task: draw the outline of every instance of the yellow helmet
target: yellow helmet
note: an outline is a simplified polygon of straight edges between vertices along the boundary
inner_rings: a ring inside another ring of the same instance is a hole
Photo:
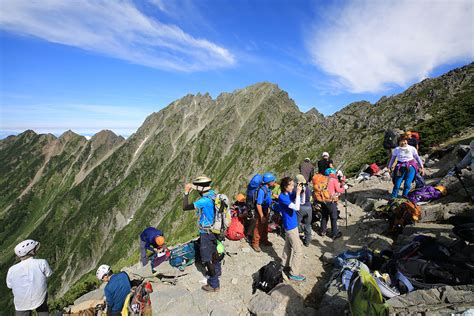
[[[244,194],[240,193],[238,195],[237,193],[236,199],[238,202],[242,202],[241,203],[246,201],[246,196]]]
[[[445,186],[439,185],[440,186],[435,186],[435,189],[441,192],[443,196],[447,195],[447,190]]]

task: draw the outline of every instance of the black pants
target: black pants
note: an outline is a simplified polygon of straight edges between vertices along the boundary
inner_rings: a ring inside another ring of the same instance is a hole
[[[329,217],[331,221],[331,230],[332,236],[334,236],[339,232],[337,224],[338,213],[337,204],[336,202],[328,202],[324,203],[321,203],[322,211],[321,226],[321,230],[322,232],[326,232],[327,228],[327,223]]]
[[[35,311],[36,311],[38,316],[48,316],[49,314],[49,310],[47,302],[47,296],[45,300],[37,309],[36,307]],[[16,311],[15,315],[18,316],[31,316],[32,314],[32,310],[28,310],[30,311]]]

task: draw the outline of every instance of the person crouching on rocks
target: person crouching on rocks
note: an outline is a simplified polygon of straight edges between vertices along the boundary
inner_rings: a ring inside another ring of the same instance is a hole
[[[283,251],[282,259],[285,269],[289,269],[289,278],[294,281],[304,281],[305,277],[300,272],[300,267],[303,256],[303,250],[302,241],[300,240],[298,228],[298,218],[297,213],[300,209],[300,197],[302,190],[302,186],[298,185],[294,193],[295,183],[290,177],[286,177],[281,180],[280,186],[282,191],[278,198],[279,208],[281,212],[283,221],[283,227],[285,230],[285,243]]]
[[[140,246],[141,262],[144,267],[148,262],[147,250],[151,251],[154,255],[155,254],[159,256],[164,256],[163,260],[169,257],[169,251],[165,244],[165,239],[163,235],[162,231],[154,227],[147,227],[140,235]]]
[[[216,292],[220,290],[219,276],[221,275],[221,263],[218,259],[217,246],[217,239],[215,235],[210,229],[213,224],[215,208],[213,198],[217,195],[211,188],[211,179],[205,176],[200,176],[193,180],[192,184],[190,183],[185,184],[183,203],[183,211],[195,210],[199,216],[199,236],[200,254],[202,261],[206,268],[209,277],[206,285],[202,286],[202,290],[209,292]],[[200,197],[195,203],[189,203],[189,193],[194,189],[199,193]]]
[[[53,274],[46,260],[34,258],[40,246],[39,242],[29,239],[19,243],[14,249],[15,254],[22,261],[9,268],[6,279],[7,287],[13,290],[14,303],[17,316],[26,316],[31,315],[34,309],[39,316],[45,316],[49,315],[49,311],[47,301],[47,279]]]
[[[394,199],[398,197],[400,187],[404,180],[403,196],[406,197],[410,191],[412,183],[419,168],[420,175],[424,175],[423,163],[421,160],[415,147],[408,145],[408,141],[407,137],[403,136],[399,140],[399,146],[394,149],[388,166],[389,166],[393,179],[394,186],[392,191],[391,198]],[[395,167],[393,167],[395,159],[397,159],[397,163]]]

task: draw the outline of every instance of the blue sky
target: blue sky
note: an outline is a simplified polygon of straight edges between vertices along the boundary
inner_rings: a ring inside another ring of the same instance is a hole
[[[474,60],[474,41],[473,2],[468,0],[370,1],[237,0],[233,1],[215,0],[209,1],[165,0],[117,1],[3,0],[0,5],[0,69],[0,136],[29,129],[58,134],[70,129],[85,135],[90,135],[108,128],[126,137],[136,130],[147,116],[188,93],[209,92],[213,97],[257,82],[268,81],[275,83],[288,92],[302,111],[315,107],[325,115],[330,115],[349,103],[360,100],[375,102],[382,96],[399,93],[415,82],[428,77],[433,77]]]

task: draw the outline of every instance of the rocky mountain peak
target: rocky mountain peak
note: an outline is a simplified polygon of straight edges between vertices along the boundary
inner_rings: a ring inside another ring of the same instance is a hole
[[[112,147],[121,142],[124,140],[123,137],[116,135],[113,131],[109,130],[102,130],[96,134],[90,139],[91,143],[93,143],[94,147],[98,147],[103,145],[107,145],[107,147]]]
[[[71,130],[69,130],[65,132],[59,137],[60,142],[65,143],[77,138],[83,138],[83,140],[87,140],[86,139],[85,137],[80,135],[76,133]]]

